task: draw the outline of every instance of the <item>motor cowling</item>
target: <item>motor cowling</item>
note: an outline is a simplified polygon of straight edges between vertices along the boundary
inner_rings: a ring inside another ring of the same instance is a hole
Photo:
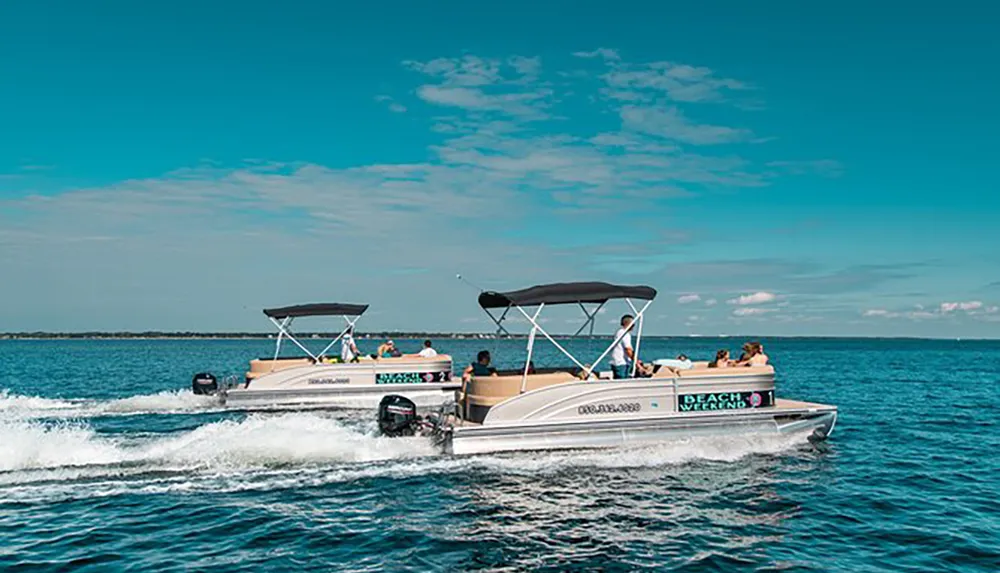
[[[382,434],[389,437],[413,436],[418,428],[420,419],[416,412],[416,405],[412,400],[400,395],[387,395],[380,401],[378,409],[378,425]]]
[[[192,390],[195,395],[210,395],[215,394],[218,390],[218,384],[217,379],[212,373],[197,373],[192,380]]]

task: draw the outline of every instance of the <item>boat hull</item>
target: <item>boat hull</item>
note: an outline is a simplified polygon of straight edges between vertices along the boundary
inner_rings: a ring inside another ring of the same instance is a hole
[[[423,406],[430,406],[454,400],[454,390],[461,384],[447,383],[441,384],[429,383],[420,385],[406,384],[366,385],[311,389],[254,390],[250,389],[231,389],[222,396],[223,404],[227,407],[238,409],[272,406],[317,406],[328,405],[349,408],[370,408],[375,406],[382,397],[389,394],[402,395]]]
[[[381,398],[389,394],[403,395],[422,405],[434,405],[453,399],[453,391],[461,386],[460,381],[452,378],[450,357],[438,359],[388,359],[358,363],[305,365],[292,367],[261,374],[245,383],[226,389],[219,394],[225,406],[239,409],[276,406],[320,406],[328,404],[333,406],[367,408],[375,406]]]
[[[833,406],[796,402],[791,404],[779,402],[779,406],[739,411],[720,411],[672,414],[637,418],[577,421],[559,421],[539,423],[520,423],[448,427],[442,431],[440,445],[445,452],[458,455],[509,451],[590,448],[605,448],[654,443],[701,436],[806,434],[812,440],[823,440],[832,433],[837,417],[837,409]]]

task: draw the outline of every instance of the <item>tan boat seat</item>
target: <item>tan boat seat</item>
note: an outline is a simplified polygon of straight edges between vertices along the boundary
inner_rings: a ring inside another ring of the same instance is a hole
[[[308,358],[280,358],[276,360],[270,359],[255,359],[250,361],[250,371],[259,374],[295,367],[312,364],[312,360]]]
[[[522,375],[492,376],[476,377],[465,386],[470,402],[486,406],[491,406],[521,392]],[[579,381],[571,372],[562,371],[550,373],[527,375],[526,391],[532,390],[561,383]]]
[[[751,367],[741,366],[737,366],[722,368],[707,368],[709,367],[700,368],[696,367],[688,370],[683,370],[679,371],[679,377],[705,376],[752,374],[773,374],[774,370],[773,366],[769,365],[763,366],[755,366]]]
[[[426,361],[441,361],[446,360],[450,361],[451,359],[450,355],[444,354],[439,354],[433,357],[422,357],[415,355],[406,355],[398,357],[387,357],[372,359],[379,363],[413,362]]]

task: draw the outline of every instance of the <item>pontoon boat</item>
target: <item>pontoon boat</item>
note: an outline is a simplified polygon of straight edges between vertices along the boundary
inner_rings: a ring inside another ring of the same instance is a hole
[[[267,309],[262,311],[278,329],[274,356],[250,360],[250,367],[243,380],[231,379],[220,384],[212,374],[202,373],[195,376],[192,383],[195,394],[216,394],[225,405],[239,408],[261,406],[326,404],[372,406],[370,398],[376,401],[386,394],[401,394],[410,399],[439,404],[451,398],[451,393],[461,385],[452,378],[452,361],[450,356],[441,354],[431,357],[412,355],[383,358],[360,356],[356,361],[340,362],[338,358],[328,359],[325,355],[349,333],[353,332],[356,323],[369,305],[336,303],[318,303]],[[343,316],[347,326],[322,350],[314,354],[291,333],[291,325],[296,317]],[[281,357],[283,340],[288,340],[306,355],[298,357]]]
[[[644,314],[657,292],[648,286],[621,286],[602,283],[548,284],[506,293],[482,292],[478,302],[498,326],[498,333],[506,332],[502,321],[513,308],[531,324],[525,369],[472,378],[457,392],[454,411],[443,410],[422,420],[407,399],[388,395],[379,408],[379,425],[387,436],[420,432],[430,434],[445,452],[459,454],[520,450],[611,447],[702,435],[803,433],[811,440],[825,439],[832,432],[837,416],[837,407],[775,397],[775,372],[772,366],[709,368],[707,362],[695,362],[686,370],[662,367],[641,377],[634,362],[628,379],[611,379],[611,373],[592,371],[625,335],[619,336],[590,366],[583,364],[542,328],[537,319],[546,305],[579,304],[592,328],[597,313],[609,300],[623,299],[635,317],[635,356],[639,356]],[[542,335],[576,366],[569,368],[528,371],[537,335]],[[490,310],[505,309],[498,319]],[[599,305],[589,312],[586,303]],[[632,300],[645,302],[638,309]]]

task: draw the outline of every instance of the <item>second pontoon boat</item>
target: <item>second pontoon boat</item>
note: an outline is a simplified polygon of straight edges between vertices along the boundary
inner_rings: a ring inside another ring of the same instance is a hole
[[[400,394],[423,403],[440,403],[448,399],[460,383],[452,378],[452,361],[450,356],[442,354],[430,357],[416,355],[382,358],[359,357],[345,362],[325,358],[327,353],[352,332],[358,319],[367,309],[369,305],[337,303],[319,303],[267,309],[262,311],[278,329],[274,356],[251,360],[249,370],[242,380],[231,380],[219,384],[215,376],[205,373],[196,375],[193,381],[194,392],[198,394],[217,394],[225,405],[237,408],[328,404],[366,407],[386,394]],[[291,333],[291,324],[297,317],[342,316],[346,322],[344,329],[318,353],[313,353]],[[303,352],[305,356],[281,357],[282,342],[287,340]]]

